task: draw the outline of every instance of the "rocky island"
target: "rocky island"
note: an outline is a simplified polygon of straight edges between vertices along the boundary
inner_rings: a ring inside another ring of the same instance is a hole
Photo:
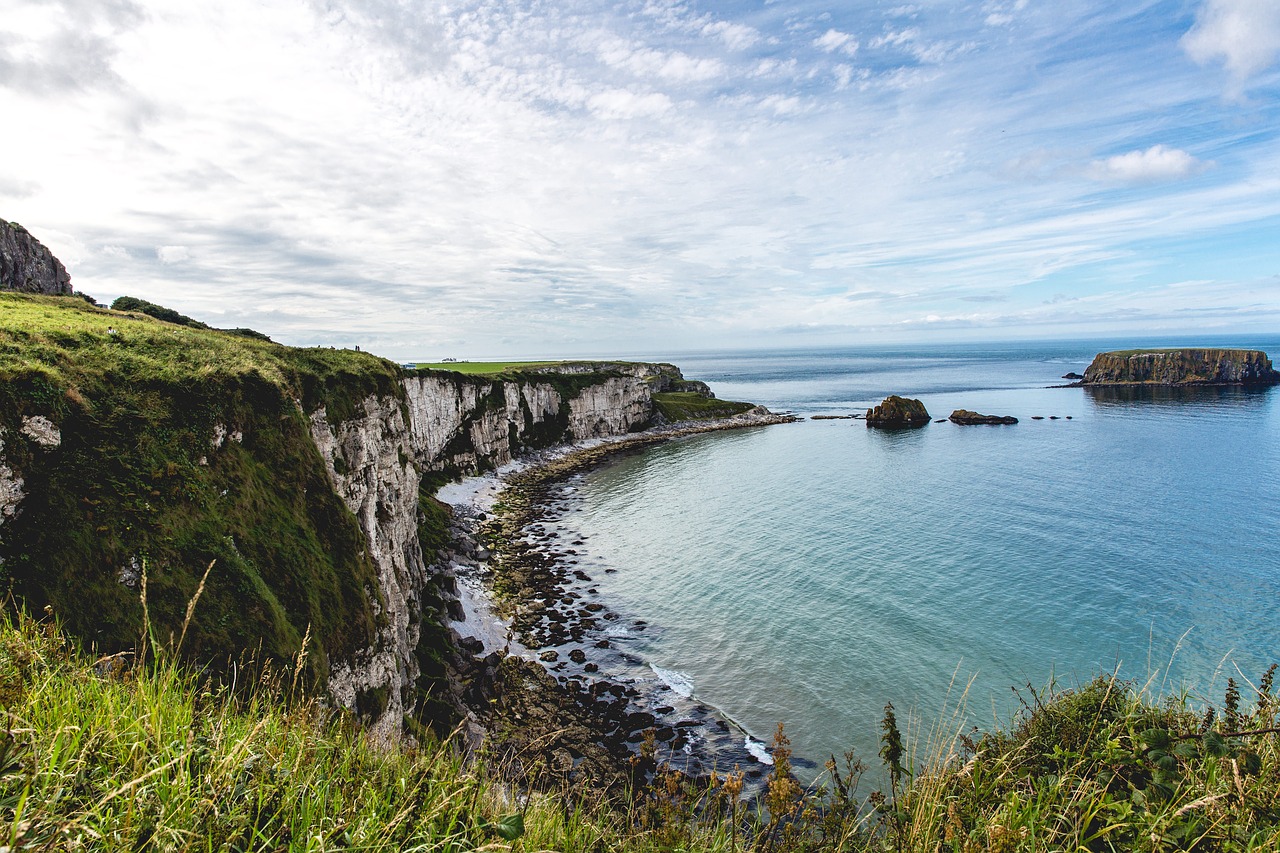
[[[1098,353],[1076,386],[1142,385],[1163,386],[1216,385],[1270,385],[1280,383],[1280,373],[1273,369],[1271,361],[1265,352],[1255,350],[1196,348],[1178,349],[1132,350]]]
[[[1018,418],[1011,416],[1004,416],[981,414],[970,410],[958,409],[952,412],[948,419],[953,423],[960,425],[1010,425],[1018,423]]]
[[[891,395],[874,408],[867,410],[865,417],[867,427],[878,428],[895,429],[922,426],[929,423],[930,416],[922,402],[917,399],[906,398],[896,395]]]

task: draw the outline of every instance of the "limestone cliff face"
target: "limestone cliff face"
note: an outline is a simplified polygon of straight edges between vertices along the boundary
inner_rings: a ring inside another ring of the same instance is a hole
[[[418,674],[414,655],[420,632],[420,595],[428,576],[418,539],[417,516],[419,474],[411,459],[411,431],[397,398],[371,396],[363,401],[360,414],[337,425],[330,424],[324,408],[310,414],[312,436],[322,456],[336,491],[357,518],[376,571],[379,589],[366,590],[375,607],[377,630],[375,642],[346,661],[333,661],[328,678],[328,693],[336,703],[372,719],[371,734],[381,741],[393,740],[413,702],[413,686]]]
[[[621,434],[647,426],[654,416],[649,372],[643,368],[632,371],[578,371],[574,383],[552,376],[527,375],[513,382],[435,371],[404,377],[404,395],[365,398],[358,414],[333,425],[323,408],[310,414],[311,432],[337,492],[357,518],[377,573],[379,589],[367,591],[376,606],[378,630],[375,642],[346,661],[333,661],[327,686],[333,702],[373,720],[372,735],[384,741],[395,737],[406,714],[412,712],[419,669],[416,653],[421,633],[423,593],[432,573],[418,540],[418,500],[421,475],[427,472],[465,472],[502,466],[523,452],[573,440]]]
[[[521,453],[569,441],[626,433],[647,426],[653,415],[650,365],[630,365],[627,372],[575,365],[563,371],[523,374],[519,381],[490,379],[445,372],[434,372],[409,376],[404,382],[414,458],[423,470],[453,473],[496,468],[511,461]]]
[[[1149,384],[1156,385],[1274,384],[1280,381],[1280,374],[1275,371],[1269,358],[1260,351],[1215,349],[1182,349],[1174,350],[1109,352],[1098,354],[1085,373],[1081,385]]]
[[[54,295],[70,295],[72,291],[69,275],[61,262],[41,243],[20,225],[0,220],[0,290],[12,290],[20,292]]]

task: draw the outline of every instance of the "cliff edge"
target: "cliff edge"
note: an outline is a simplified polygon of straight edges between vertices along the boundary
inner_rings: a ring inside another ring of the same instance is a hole
[[[1274,370],[1266,353],[1256,350],[1187,348],[1179,349],[1117,351],[1098,354],[1078,384],[1083,386],[1114,385],[1160,385],[1164,386],[1245,384],[1267,385],[1280,383],[1280,373]]]
[[[499,467],[523,453],[571,441],[637,432],[659,421],[658,387],[688,387],[674,366],[601,362],[558,371],[516,369],[493,376],[403,368],[366,353],[325,348],[303,349],[51,296],[0,292],[0,587],[36,614],[49,606],[66,631],[102,653],[132,650],[143,630],[143,583],[152,634],[162,640],[181,631],[187,601],[203,590],[181,649],[184,656],[215,668],[248,652],[276,666],[290,667],[306,645],[305,684],[363,719],[376,739],[393,740],[407,719],[435,724],[420,713],[441,690],[428,665],[442,650],[441,589],[449,587],[437,554],[449,521],[432,496],[443,479]]]

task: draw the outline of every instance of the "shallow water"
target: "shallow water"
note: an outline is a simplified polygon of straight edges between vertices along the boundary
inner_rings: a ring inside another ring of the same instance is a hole
[[[929,722],[973,680],[967,696],[968,720],[981,726],[1007,718],[1018,702],[1011,687],[1075,683],[1114,669],[1169,692],[1186,683],[1220,703],[1227,675],[1256,679],[1280,652],[1280,545],[1280,390],[1105,391],[1046,387],[1070,370],[1082,373],[1093,353],[1126,341],[1043,345],[666,356],[727,399],[745,399],[804,414],[859,412],[891,392],[920,397],[936,419],[959,407],[1019,417],[1017,426],[957,426],[947,423],[904,432],[869,431],[861,421],[817,421],[689,438],[629,455],[574,481],[576,504],[561,520],[568,535],[585,539],[583,564],[616,572],[593,571],[602,602],[648,629],[627,638],[627,648],[656,670],[764,739],[783,720],[798,754],[817,762],[852,747],[866,759],[877,755],[877,726],[886,701]],[[1280,353],[1277,339],[1200,342],[1254,347]]]

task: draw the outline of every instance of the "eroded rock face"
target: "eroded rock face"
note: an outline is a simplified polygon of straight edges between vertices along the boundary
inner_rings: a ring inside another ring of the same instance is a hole
[[[405,397],[370,397],[362,402],[361,415],[334,425],[323,408],[310,414],[311,433],[337,492],[358,519],[377,573],[379,590],[371,590],[380,628],[376,642],[347,661],[332,661],[327,688],[333,702],[352,711],[369,707],[371,696],[379,708],[370,733],[383,741],[397,737],[403,717],[412,711],[419,668],[415,653],[421,635],[422,595],[431,577],[418,538],[418,492],[422,471],[462,471],[500,466],[527,450],[579,439],[627,433],[649,424],[653,414],[652,389],[639,369],[633,374],[603,376],[600,381],[570,386],[576,391],[566,401],[552,380],[503,381],[441,373],[415,374],[404,379]],[[213,446],[235,437],[219,426],[214,430]]]
[[[896,395],[891,395],[874,408],[868,410],[866,414],[866,423],[867,427],[888,428],[899,428],[921,426],[930,422],[930,416],[922,402],[917,399],[906,398]]]
[[[959,409],[953,411],[947,420],[960,425],[1009,425],[1018,423],[1018,418],[1011,416],[1001,416],[980,414],[970,410]]]
[[[62,263],[53,256],[52,252],[20,225],[0,220],[0,290],[52,295],[70,295],[72,291],[69,275]]]
[[[21,500],[25,497],[24,480],[4,460],[5,436],[5,430],[0,427],[0,525],[16,515]]]
[[[1265,352],[1253,350],[1202,349],[1109,352],[1097,355],[1081,381],[1081,385],[1123,385],[1134,384],[1171,385],[1272,384],[1280,383],[1280,374],[1275,371]]]
[[[332,661],[328,683],[329,694],[336,703],[348,709],[367,707],[370,696],[382,707],[370,729],[371,736],[385,742],[397,738],[404,715],[412,708],[414,684],[419,673],[415,653],[420,636],[421,594],[428,579],[417,531],[418,469],[412,461],[411,433],[397,399],[369,397],[362,404],[363,415],[332,426],[323,408],[310,415],[311,431],[335,489],[360,522],[378,578],[379,590],[373,591],[379,629],[376,642],[347,661]]]
[[[648,425],[653,415],[652,386],[645,378],[645,371],[631,367],[628,372],[610,371],[621,375],[602,375],[599,382],[574,387],[573,393],[559,390],[553,381],[540,381],[535,372],[523,381],[501,381],[443,373],[410,376],[404,381],[414,457],[424,471],[467,471],[496,468],[509,462],[524,450],[546,447],[562,442],[626,433]],[[565,374],[580,375],[593,372],[589,366],[575,366]]]

